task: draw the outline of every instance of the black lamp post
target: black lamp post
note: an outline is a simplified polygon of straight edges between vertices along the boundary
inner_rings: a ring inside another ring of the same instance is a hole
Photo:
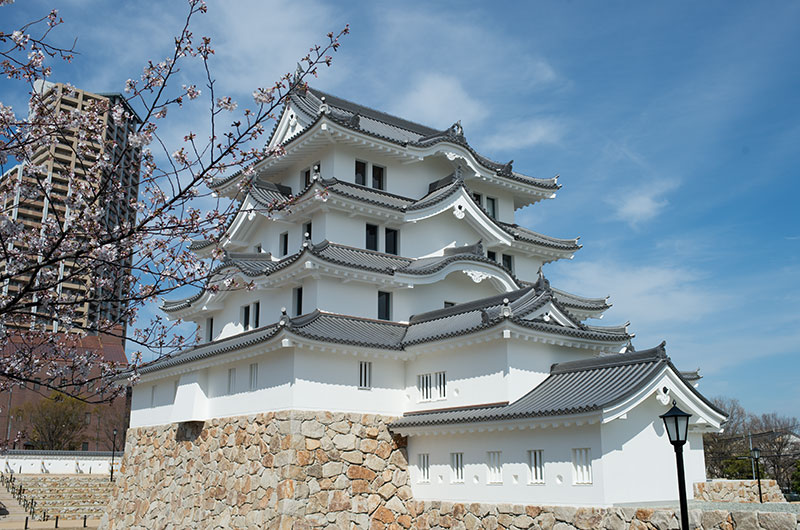
[[[659,417],[664,421],[670,443],[674,446],[676,457],[681,518],[681,529],[685,530],[689,530],[687,503],[685,485],[685,477],[683,457],[683,447],[687,440],[688,426],[689,419],[691,415],[683,411],[677,407],[675,401],[673,401],[673,407],[667,412]]]
[[[763,503],[762,492],[760,478],[759,460],[761,455],[760,449],[757,447],[753,447],[751,450],[751,455],[755,462],[757,482],[758,483],[759,501],[761,503]]]
[[[116,427],[113,431],[112,450],[112,456],[110,472],[110,481],[113,482],[114,466],[115,448],[117,432],[117,431]]]

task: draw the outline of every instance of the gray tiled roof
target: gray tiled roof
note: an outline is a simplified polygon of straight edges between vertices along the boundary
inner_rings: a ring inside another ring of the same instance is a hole
[[[551,288],[556,299],[563,305],[569,308],[572,308],[588,310],[602,310],[607,309],[612,306],[608,302],[608,298],[589,298],[567,292],[556,288]]]
[[[330,313],[317,310],[296,318],[282,317],[283,325],[288,332],[304,337],[328,342],[393,350],[404,350],[410,346],[468,334],[497,326],[506,321],[543,332],[613,343],[623,343],[632,337],[628,334],[615,328],[590,330],[578,323],[576,328],[549,323],[526,320],[525,316],[552,300],[552,294],[546,290],[538,290],[532,286],[515,291],[417,315],[411,317],[409,323],[386,321]],[[251,331],[192,349],[187,352],[198,350],[205,356],[224,353],[242,345],[247,345],[249,340],[268,340],[268,336],[256,335]],[[508,300],[512,315],[508,317],[503,315],[504,299]],[[170,359],[194,360],[194,357],[186,357],[183,353]],[[279,323],[266,327],[274,330]],[[182,307],[189,306],[183,302]]]
[[[330,110],[327,116],[339,124],[358,131],[405,146],[410,145],[424,147],[447,141],[460,145],[469,151],[481,165],[495,172],[496,175],[548,190],[556,190],[561,187],[552,179],[542,179],[530,177],[512,171],[512,162],[504,163],[495,162],[477,153],[467,142],[459,124],[455,124],[448,129],[438,130],[351,102],[309,87],[308,90],[297,90],[290,95],[291,101],[298,110],[316,123],[323,97]]]
[[[215,241],[208,239],[201,240],[197,240],[193,241],[187,246],[187,250],[194,251],[202,249],[212,245]]]
[[[541,383],[521,398],[510,404],[470,407],[444,411],[411,413],[391,424],[392,428],[426,426],[557,416],[599,411],[620,402],[646,385],[666,366],[672,367],[665,350],[665,342],[656,347],[645,351],[604,356],[585,360],[554,364],[551,368],[550,375]]]
[[[260,180],[256,180],[250,188],[250,192],[251,196],[257,203],[270,206],[281,203],[291,196],[291,187]]]

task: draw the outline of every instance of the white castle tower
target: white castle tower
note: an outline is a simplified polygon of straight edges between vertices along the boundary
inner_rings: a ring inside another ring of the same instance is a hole
[[[692,414],[686,455],[688,484],[705,479],[702,433],[717,431],[726,417],[696,391],[693,378],[674,369],[662,346],[635,353],[627,326],[598,326],[585,321],[600,318],[609,305],[606,298],[586,298],[551,287],[541,270],[547,262],[574,257],[579,241],[546,236],[514,224],[515,210],[556,196],[557,179],[534,178],[480,155],[467,141],[459,122],[442,132],[308,88],[292,92],[269,142],[286,152],[261,162],[251,176],[239,173],[214,183],[216,193],[241,201],[240,210],[220,241],[197,241],[191,247],[203,257],[222,250],[224,258],[208,288],[185,300],[164,303],[168,316],[196,322],[203,342],[178,355],[140,367],[141,382],[133,392],[132,428],[209,420],[275,411],[320,411],[371,414],[389,417],[391,432],[407,438],[408,478],[415,499],[466,501],[598,505],[676,499],[677,493],[673,453],[659,418],[673,402]],[[231,281],[253,289],[225,289]]]

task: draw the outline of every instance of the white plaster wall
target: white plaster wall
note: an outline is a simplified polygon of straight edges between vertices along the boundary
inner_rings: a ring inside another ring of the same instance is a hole
[[[83,456],[77,451],[70,455],[54,455],[40,454],[36,451],[31,451],[31,455],[8,455],[0,458],[0,468],[5,473],[40,474],[76,474],[109,475],[111,464],[111,455],[105,456]],[[122,450],[118,450],[115,455],[114,468],[118,471],[123,454]]]
[[[447,275],[445,279],[435,283],[416,285],[412,288],[394,290],[394,320],[406,321],[413,315],[443,308],[446,301],[458,304],[484,297],[494,296],[503,292],[488,280],[484,280],[478,285],[461,271],[455,271]]]
[[[456,349],[426,353],[406,363],[406,392],[409,397],[407,411],[416,411],[502,402],[508,399],[506,380],[507,375],[506,352],[506,345],[504,341],[493,342],[466,346]],[[433,373],[445,370],[447,381],[447,397],[443,400],[421,401],[416,379],[419,374]]]
[[[589,358],[595,356],[588,350],[582,350],[537,342],[517,340],[508,341],[508,360],[509,372],[507,380],[509,401],[513,402],[523,396],[547,378],[553,364]]]
[[[666,406],[657,401],[653,394],[627,414],[627,418],[614,420],[602,426],[602,439],[604,454],[601,465],[606,471],[607,483],[605,504],[640,502],[676,501],[678,497],[676,462],[674,450],[668,439],[663,423],[659,416],[667,411],[671,405]],[[684,449],[687,497],[692,499],[692,483],[705,480],[701,435],[693,433]]]
[[[403,250],[406,257],[417,257],[427,255],[453,243],[457,246],[470,245],[483,238],[469,223],[466,218],[459,220],[451,214],[452,210],[448,209],[439,214],[414,223],[407,223],[401,229],[401,238],[404,242]],[[485,244],[494,242],[483,241]]]
[[[600,429],[598,425],[587,425],[578,427],[543,428],[486,432],[459,433],[454,435],[410,436],[408,442],[410,481],[414,497],[419,500],[436,500],[466,502],[508,503],[538,505],[603,505],[605,476],[598,460],[601,450]],[[577,485],[573,483],[572,448],[591,448],[593,484],[589,485]],[[545,484],[531,484],[528,457],[528,450],[543,450]],[[499,484],[488,484],[487,451],[501,451],[503,482]],[[452,452],[462,452],[464,456],[464,483],[452,483],[451,456]],[[430,483],[420,483],[419,453],[428,453],[430,457]]]
[[[163,379],[153,383],[143,383],[134,387],[131,404],[130,426],[135,427],[145,425],[158,425],[172,423],[173,406],[175,395],[175,382],[178,378]]]
[[[373,413],[395,416],[401,415],[406,399],[405,394],[403,360],[368,358],[347,354],[318,352],[296,348],[295,359],[294,408],[305,410],[326,410],[338,412],[354,412]],[[359,389],[359,361],[367,361],[372,363],[372,389]]]
[[[304,300],[304,314],[312,311],[315,307],[321,310],[348,315],[376,319],[378,310],[378,294],[379,288],[375,285],[356,281],[345,283],[341,280],[326,278],[318,280],[306,280],[306,284],[316,286],[309,289],[310,294],[316,291],[316,300],[310,299]]]
[[[469,179],[465,182],[468,189],[474,193],[480,193],[482,196],[482,206],[486,209],[486,197],[492,197],[497,199],[497,217],[501,222],[514,223],[514,209],[513,194],[502,189],[476,179]]]

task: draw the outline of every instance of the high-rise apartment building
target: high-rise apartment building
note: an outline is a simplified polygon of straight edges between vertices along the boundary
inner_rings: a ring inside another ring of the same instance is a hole
[[[4,210],[14,221],[21,222],[28,231],[42,230],[48,217],[61,224],[70,206],[69,197],[73,187],[91,181],[94,189],[103,188],[113,182],[115,189],[122,189],[123,193],[100,199],[104,209],[104,225],[110,228],[126,221],[134,221],[136,214],[130,203],[138,194],[141,151],[128,145],[130,136],[142,121],[121,94],[93,93],[63,84],[43,81],[36,85],[37,96],[44,104],[44,108],[55,115],[66,114],[79,118],[83,112],[87,117],[99,108],[102,121],[89,125],[90,134],[83,128],[58,128],[48,142],[42,142],[30,159],[10,169],[2,177],[6,191]],[[122,309],[116,292],[122,288],[121,282],[112,280],[102,292],[90,293],[83,276],[72,273],[70,262],[60,262],[58,272],[60,280],[57,289],[60,296],[80,300],[73,321],[77,326],[93,328],[102,317],[116,323]],[[21,275],[2,285],[4,294],[12,295],[28,283],[29,278]],[[126,119],[115,121],[112,116],[112,109],[119,104],[126,110]],[[30,194],[23,193],[27,186],[41,187],[43,181],[48,193]],[[22,315],[18,322],[6,322],[13,327],[26,326],[32,324]],[[103,171],[100,179],[90,179],[91,171]],[[105,159],[102,170],[97,169],[96,161]],[[38,177],[26,170],[26,166],[37,170]],[[114,274],[114,266],[100,274]],[[7,245],[25,245],[15,240]],[[43,321],[43,325],[55,325]]]

